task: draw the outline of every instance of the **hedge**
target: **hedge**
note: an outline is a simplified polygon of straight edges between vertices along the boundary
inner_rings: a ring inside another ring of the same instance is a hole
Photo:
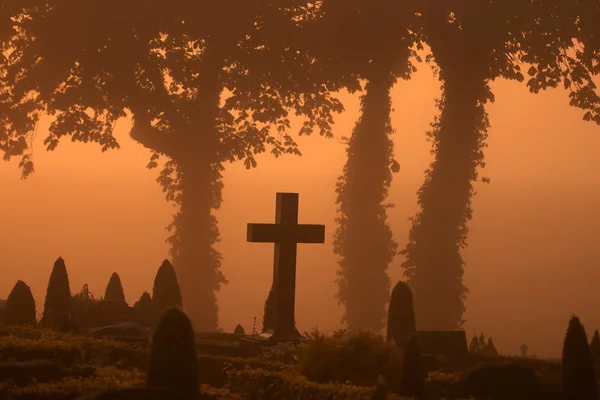
[[[247,369],[230,372],[229,389],[235,393],[239,393],[248,400],[295,400],[300,399],[323,400],[372,400],[375,391],[374,387],[361,387],[334,383],[322,384],[311,382],[299,375],[294,375],[288,372],[266,371],[262,369]]]

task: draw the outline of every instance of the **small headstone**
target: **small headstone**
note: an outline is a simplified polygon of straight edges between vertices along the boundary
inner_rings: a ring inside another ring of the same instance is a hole
[[[468,350],[466,333],[463,331],[417,331],[416,333],[420,349],[422,354],[447,358],[450,363],[455,364],[460,364],[468,361],[469,354]]]

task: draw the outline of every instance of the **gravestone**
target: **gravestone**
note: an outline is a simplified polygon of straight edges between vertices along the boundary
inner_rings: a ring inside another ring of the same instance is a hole
[[[469,363],[469,354],[466,333],[463,331],[417,331],[416,334],[420,350],[422,355],[446,358],[452,366],[461,366]]]
[[[275,320],[274,328],[266,331],[260,335],[260,339],[273,342],[288,341],[301,341],[307,339],[297,331],[295,324],[295,298],[297,243],[325,243],[325,225],[310,225],[298,224],[298,211],[299,195],[295,193],[276,193],[276,215],[274,224],[248,223],[247,228],[247,241],[257,243],[274,243],[273,287],[275,291]]]

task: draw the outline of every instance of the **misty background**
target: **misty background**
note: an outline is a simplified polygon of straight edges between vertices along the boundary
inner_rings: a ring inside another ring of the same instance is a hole
[[[576,313],[582,320],[589,336],[600,327],[600,242],[600,173],[597,166],[600,136],[595,125],[582,121],[580,110],[568,107],[567,93],[559,89],[531,96],[523,85],[500,80],[491,84],[497,101],[487,107],[491,124],[483,176],[491,178],[491,184],[477,183],[465,261],[465,283],[469,289],[465,328],[469,337],[476,332],[491,336],[501,354],[516,354],[523,343],[528,345],[530,354],[547,357],[559,356],[570,313]],[[26,180],[21,180],[17,160],[2,164],[0,171],[2,221],[0,225],[1,260],[0,298],[5,298],[18,278],[28,282],[36,299],[38,312],[42,311],[43,299],[53,262],[59,255],[65,259],[73,292],[78,292],[85,282],[96,297],[101,296],[112,272],[119,272],[128,302],[133,305],[144,290],[151,290],[156,270],[167,256],[166,229],[175,210],[166,200],[155,180],[159,171],[145,169],[150,153],[127,137],[131,121],[119,120],[115,133],[122,149],[101,153],[99,146],[62,142],[54,152],[46,152],[42,143],[49,124],[44,118],[38,128],[33,155],[37,171]],[[315,135],[297,139],[303,157],[285,156],[275,160],[269,153],[258,156],[259,168],[246,171],[241,163],[228,165],[224,175],[223,205],[217,214],[222,241],[216,246],[223,256],[223,272],[230,283],[218,293],[220,327],[229,332],[239,323],[251,332],[254,316],[260,328],[264,303],[272,280],[273,244],[246,243],[246,222],[274,222],[275,192],[300,192],[299,223],[326,224],[326,245],[299,245],[297,274],[296,319],[300,332],[315,327],[327,331],[339,328],[342,311],[334,297],[337,263],[330,244],[335,228],[335,183],[346,159],[345,146],[336,139],[326,139]],[[404,249],[410,226],[408,219],[417,212],[416,193],[423,180],[423,173],[432,158],[424,134],[437,111],[433,100],[440,95],[439,83],[427,66],[421,64],[410,82],[400,81],[393,90],[394,112],[392,118],[396,158],[402,167],[392,183],[389,199],[397,207],[387,211],[396,242]],[[342,97],[347,110],[335,120],[334,132],[338,138],[349,135],[359,115],[358,95]],[[398,255],[388,271],[393,282],[403,278]]]

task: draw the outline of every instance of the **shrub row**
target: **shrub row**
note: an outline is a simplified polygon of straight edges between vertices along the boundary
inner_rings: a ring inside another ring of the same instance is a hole
[[[110,390],[142,387],[145,382],[145,373],[139,370],[127,371],[120,370],[114,367],[99,368],[96,376],[92,378],[80,379],[68,378],[60,381],[35,384],[23,387],[16,387],[9,389],[13,400],[45,400],[50,398],[54,400],[69,400],[88,393]],[[203,400],[240,400],[240,396],[222,388],[215,388],[208,385],[201,385],[199,398]]]
[[[318,383],[312,382],[301,376],[292,374],[288,372],[268,371],[261,369],[244,369],[230,372],[229,387],[232,392],[240,394],[248,400],[292,400],[303,399],[326,400],[371,400],[375,392],[375,387],[363,387],[331,383]]]
[[[107,339],[74,334],[59,333],[47,330],[18,328],[0,329],[0,361],[14,360],[19,361],[27,361],[39,359],[47,359],[68,367],[77,364],[85,364],[97,366],[117,366],[123,369],[131,369],[136,368],[144,371],[147,365],[148,350],[145,346]],[[290,367],[284,364],[248,358],[239,358],[206,354],[199,352],[198,357],[200,382],[223,388],[228,383],[228,372],[232,370],[251,368],[255,369],[260,368],[266,371],[281,371]]]

